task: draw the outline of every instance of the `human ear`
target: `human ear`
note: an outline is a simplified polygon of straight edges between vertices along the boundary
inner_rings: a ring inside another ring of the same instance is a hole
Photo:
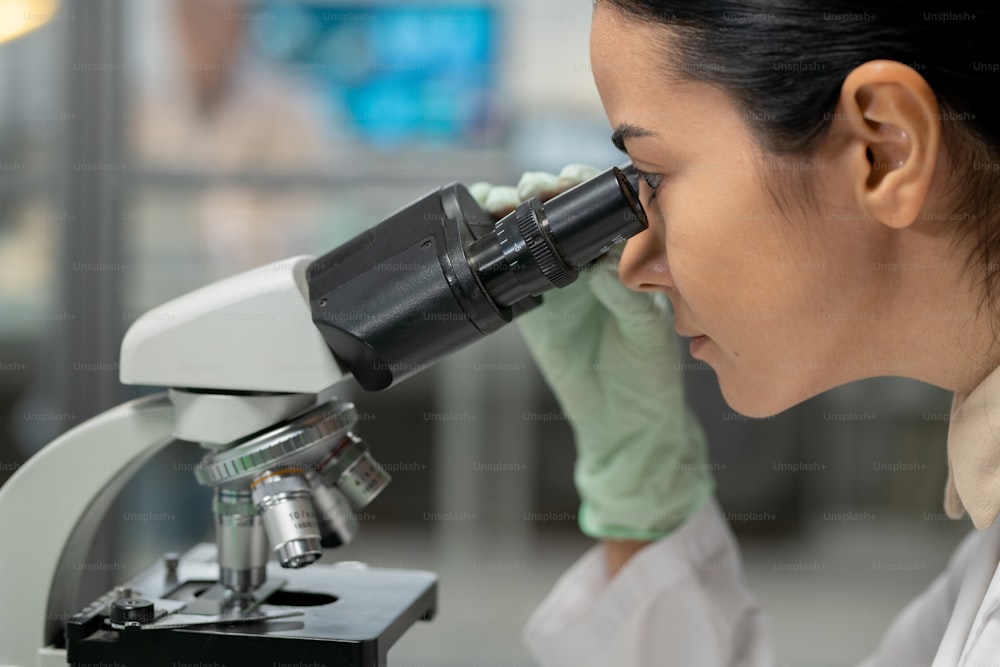
[[[854,182],[857,202],[870,216],[893,228],[903,228],[913,223],[919,215],[930,187],[941,140],[941,120],[936,96],[924,78],[911,67],[894,61],[878,60],[866,62],[854,69],[843,82],[831,133],[846,140],[849,174]]]

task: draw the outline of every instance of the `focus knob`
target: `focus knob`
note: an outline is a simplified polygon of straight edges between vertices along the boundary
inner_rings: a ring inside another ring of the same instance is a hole
[[[152,602],[142,598],[126,598],[113,601],[110,608],[110,621],[113,626],[121,626],[150,623],[155,620],[155,610]]]

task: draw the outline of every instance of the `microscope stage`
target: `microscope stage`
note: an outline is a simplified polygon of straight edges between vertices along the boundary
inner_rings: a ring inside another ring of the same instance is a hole
[[[302,615],[245,623],[165,629],[137,627],[114,631],[106,622],[113,592],[72,617],[67,624],[67,653],[70,666],[102,664],[123,667],[173,667],[184,664],[224,667],[251,667],[290,663],[321,666],[386,667],[388,649],[418,620],[431,620],[436,610],[436,575],[432,572],[318,564],[297,570],[282,569],[275,563],[268,563],[268,582],[286,581],[280,590],[272,591],[253,612],[259,615],[302,611]],[[173,576],[162,561],[124,584],[131,597],[153,601],[159,625],[171,615],[162,616],[163,610],[184,604],[184,618],[195,612],[210,613],[211,597],[221,589],[216,585],[215,544],[202,544],[182,556]]]

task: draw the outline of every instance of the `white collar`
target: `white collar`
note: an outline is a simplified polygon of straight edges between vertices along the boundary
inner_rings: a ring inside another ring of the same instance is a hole
[[[945,491],[945,511],[950,518],[960,518],[964,512],[968,513],[977,529],[984,530],[991,526],[1000,512],[1000,367],[992,371],[980,384],[967,394],[954,393],[947,442],[949,473]]]

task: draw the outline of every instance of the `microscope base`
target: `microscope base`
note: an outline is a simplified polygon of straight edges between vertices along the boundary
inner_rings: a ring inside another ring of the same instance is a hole
[[[122,667],[232,666],[247,667],[293,664],[323,666],[386,667],[388,650],[410,626],[421,620],[430,620],[436,612],[436,575],[430,572],[317,564],[298,570],[281,569],[276,563],[268,563],[268,581],[287,580],[280,590],[270,593],[256,612],[267,613],[301,610],[304,615],[248,623],[167,629],[136,629],[114,630],[105,624],[112,593],[71,618],[67,625],[67,663],[73,667],[98,664]],[[122,585],[132,591],[127,597],[142,597],[156,604],[156,600],[178,600],[191,602],[211,589],[218,575],[214,544],[201,544],[182,556],[174,574],[161,562]]]

